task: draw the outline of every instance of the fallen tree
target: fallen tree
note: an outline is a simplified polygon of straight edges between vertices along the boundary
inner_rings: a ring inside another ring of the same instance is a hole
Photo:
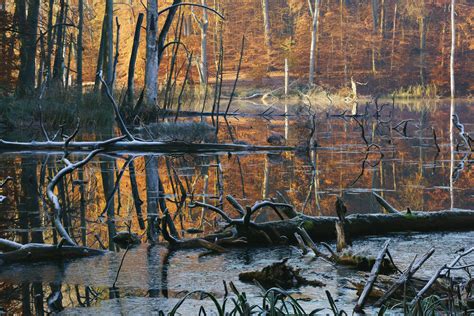
[[[32,243],[23,245],[15,242],[0,238],[0,250],[4,251],[0,255],[0,264],[21,263],[29,263],[43,261],[51,261],[73,259],[95,256],[107,253],[104,251],[86,247],[74,246],[68,246],[61,243],[57,245],[42,244]]]
[[[69,151],[88,152],[98,149],[111,152],[150,153],[174,152],[197,153],[203,152],[210,153],[220,152],[273,151],[284,151],[293,150],[295,147],[285,146],[264,146],[236,144],[202,143],[168,142],[142,141],[135,140],[127,141],[116,141],[112,142],[100,141],[80,141],[67,143],[59,141],[53,141],[13,142],[0,139],[0,152],[23,151],[63,151],[66,146]]]
[[[232,196],[227,196],[230,205],[240,214],[241,218],[232,218],[221,208],[201,202],[193,202],[189,204],[189,208],[201,207],[206,210],[218,214],[227,224],[225,228],[213,234],[200,238],[216,244],[237,244],[242,244],[242,239],[248,245],[262,246],[276,244],[298,243],[295,234],[300,233],[302,228],[306,231],[311,239],[316,241],[333,240],[337,237],[336,224],[340,218],[327,216],[310,216],[299,213],[290,204],[277,203],[270,201],[258,201],[252,207],[240,205]],[[403,232],[465,231],[472,230],[474,226],[474,211],[468,210],[448,210],[435,212],[402,212],[387,214],[356,214],[345,217],[344,229],[346,234],[355,237]],[[256,214],[266,208],[272,210],[280,220],[258,223],[253,220]],[[179,240],[180,248],[190,248],[198,246],[195,239]],[[163,231],[166,233],[166,226]]]

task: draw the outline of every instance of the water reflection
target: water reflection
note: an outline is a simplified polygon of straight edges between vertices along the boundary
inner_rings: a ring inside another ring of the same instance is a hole
[[[236,216],[224,196],[230,193],[243,205],[267,198],[284,199],[309,215],[333,215],[335,196],[343,194],[350,213],[381,212],[370,192],[377,192],[399,209],[407,208],[430,211],[457,208],[470,208],[474,199],[472,159],[456,149],[457,135],[449,118],[455,112],[459,114],[467,130],[474,130],[472,106],[462,104],[437,105],[436,110],[406,106],[382,110],[383,121],[392,116],[394,121],[381,124],[371,116],[360,119],[359,123],[341,116],[326,117],[326,112],[317,113],[313,141],[319,145],[316,149],[278,153],[190,155],[103,155],[63,179],[58,185],[58,195],[65,210],[62,220],[70,235],[81,245],[120,251],[111,238],[116,232],[130,230],[139,234],[143,241],[159,241],[159,218],[165,214],[174,220],[171,234],[190,237],[199,229],[209,233],[222,225],[218,217],[199,208],[190,209],[187,205],[192,200],[223,206],[232,216]],[[202,267],[212,262],[215,270],[224,270],[235,278],[236,271],[255,262],[256,250],[239,250],[238,255],[208,259],[195,259],[196,253],[170,253],[159,247],[143,247],[128,255],[126,276],[118,281],[119,292],[111,287],[122,252],[105,258],[86,261],[85,268],[75,262],[56,265],[35,264],[30,274],[18,275],[27,268],[15,265],[0,273],[0,298],[3,308],[10,312],[39,313],[74,306],[89,306],[107,298],[127,297],[131,295],[166,298],[179,296],[184,284],[191,282],[196,288],[203,283],[203,276],[211,273]],[[0,205],[0,227],[2,236],[22,243],[33,242],[58,243],[58,238],[51,226],[49,207],[44,197],[45,186],[63,165],[59,161],[61,154],[24,153],[20,154],[2,153],[0,157],[0,180],[10,175],[14,181],[2,190],[7,199]],[[312,120],[306,116],[278,116],[271,119],[254,116],[220,120],[219,141],[264,144],[271,133],[282,134],[290,146],[306,145],[312,132]],[[280,250],[258,264],[264,264],[288,254],[288,250]],[[273,219],[274,213],[261,212],[258,221]],[[401,132],[389,127],[408,119]],[[434,142],[432,128],[436,130],[439,153]],[[288,113],[288,106],[283,105],[275,110]],[[222,291],[220,281],[213,289],[218,293]],[[179,276],[170,267],[180,265]],[[78,160],[82,155],[72,153],[71,160]],[[364,137],[369,144],[377,144],[368,150]],[[186,263],[186,255],[194,258]],[[102,135],[82,135],[89,138]],[[363,125],[364,138],[360,132]]]

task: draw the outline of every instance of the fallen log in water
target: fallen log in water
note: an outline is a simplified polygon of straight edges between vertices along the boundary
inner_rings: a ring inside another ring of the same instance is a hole
[[[417,212],[393,214],[361,214],[351,215],[346,217],[345,229],[352,236],[382,235],[383,234],[401,232],[423,232],[446,231],[465,231],[474,229],[474,211],[468,210],[455,210],[451,211],[427,212]],[[335,225],[338,217],[314,217],[300,214],[290,219],[256,224],[259,230],[263,231],[273,240],[278,240],[283,236],[294,241],[294,233],[298,231],[299,226],[304,227],[313,240],[330,240],[336,238],[336,232]],[[258,243],[262,241],[257,239],[253,243]],[[251,237],[247,242],[252,243]]]
[[[83,258],[105,254],[107,252],[91,248],[75,246],[40,244],[33,243],[24,245],[4,239],[0,239],[0,249],[6,252],[0,254],[0,264],[21,263],[27,263],[43,261],[65,260],[70,259]]]
[[[57,151],[64,151],[65,147],[72,152],[76,151],[89,152],[98,149],[106,151],[145,152],[184,152],[189,153],[212,152],[222,152],[269,151],[284,151],[293,150],[295,147],[287,146],[262,146],[254,145],[232,144],[204,143],[168,142],[144,141],[118,141],[114,142],[86,141],[69,142],[66,147],[64,142],[55,141],[29,142],[13,142],[0,139],[0,152],[17,151],[44,151],[48,150]]]

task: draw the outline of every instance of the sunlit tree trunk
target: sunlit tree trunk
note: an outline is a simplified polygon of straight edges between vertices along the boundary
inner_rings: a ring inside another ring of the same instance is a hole
[[[19,33],[21,41],[20,56],[20,69],[17,84],[17,95],[20,97],[33,96],[35,88],[36,66],[35,62],[36,54],[36,43],[40,0],[34,0],[28,1],[28,7],[26,7],[25,0],[16,0],[17,10],[17,14],[19,29]],[[26,10],[29,13],[26,15]]]
[[[312,19],[311,32],[311,43],[310,50],[309,81],[309,85],[313,85],[315,76],[315,65],[316,47],[318,27],[319,7],[319,0],[314,0],[314,9],[310,0],[308,2]]]
[[[269,12],[269,1],[267,0],[262,0],[262,9],[264,24],[264,32],[265,44],[267,51],[267,55],[269,59],[269,63],[270,62],[270,58],[272,46],[271,31],[270,21]]]
[[[203,15],[201,20],[193,12],[193,16],[199,26],[201,34],[201,52],[199,68],[200,80],[201,85],[204,86],[208,83],[208,69],[207,46],[207,34],[209,23],[208,17],[207,10],[203,8]],[[206,5],[206,1],[202,0],[201,3],[202,5]]]
[[[158,15],[157,17],[158,7],[157,0],[147,0],[147,13],[146,21],[147,25],[146,30],[146,54],[145,77],[145,100],[148,105],[152,105],[156,104],[158,93],[158,52],[157,41]]]

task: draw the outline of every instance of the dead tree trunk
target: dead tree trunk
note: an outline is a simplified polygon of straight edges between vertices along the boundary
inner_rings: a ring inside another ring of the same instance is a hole
[[[145,77],[145,102],[149,105],[155,105],[158,95],[158,52],[157,47],[158,9],[157,0],[147,0],[147,17],[146,21],[147,25],[146,30],[146,54]]]

